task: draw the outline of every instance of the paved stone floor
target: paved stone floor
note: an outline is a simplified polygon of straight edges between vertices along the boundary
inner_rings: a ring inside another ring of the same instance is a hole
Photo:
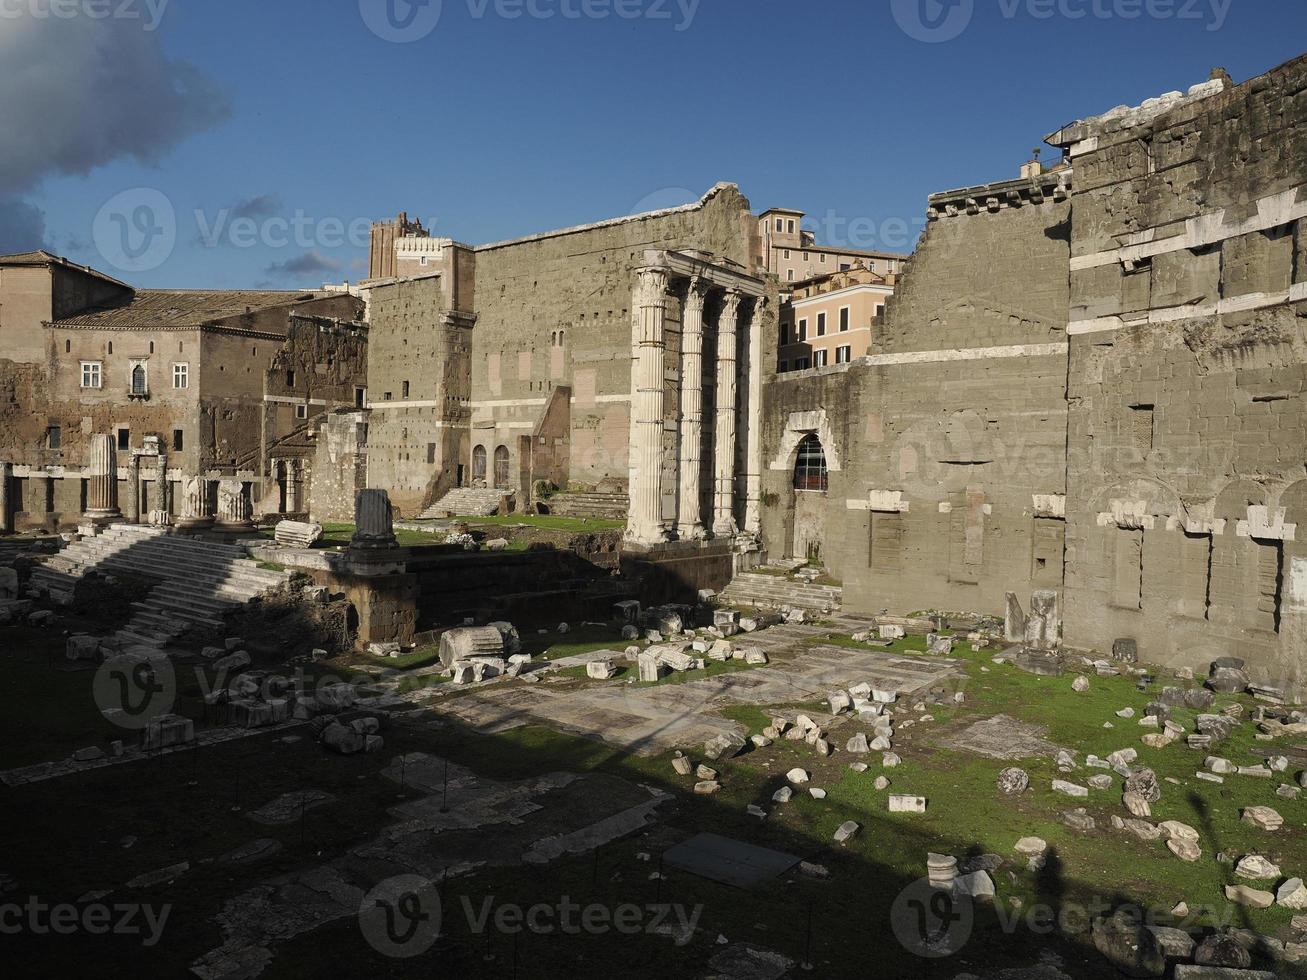
[[[193,970],[199,977],[256,976],[274,956],[274,947],[328,923],[357,916],[366,891],[379,881],[400,875],[415,875],[430,881],[447,881],[484,866],[539,865],[566,855],[583,853],[643,828],[652,821],[656,809],[670,797],[666,793],[603,774],[548,773],[515,782],[498,782],[424,753],[410,753],[402,764],[397,758],[384,773],[398,786],[401,782],[417,796],[390,809],[394,822],[372,839],[329,862],[265,880],[226,901],[217,919],[225,941],[197,961]]]
[[[444,697],[427,703],[437,715],[456,719],[479,733],[496,733],[527,725],[539,725],[594,738],[637,755],[655,755],[674,747],[698,744],[721,733],[742,730],[717,712],[730,704],[768,705],[825,699],[828,692],[865,682],[879,688],[893,688],[905,697],[941,681],[955,669],[946,658],[912,657],[826,645],[802,647],[800,640],[830,631],[809,627],[782,627],[747,638],[774,657],[788,652],[792,659],[778,659],[767,666],[676,684],[640,688],[623,682],[589,687],[538,685],[489,686],[457,697]]]

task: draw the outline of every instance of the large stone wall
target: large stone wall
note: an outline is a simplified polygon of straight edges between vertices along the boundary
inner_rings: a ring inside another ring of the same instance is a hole
[[[1299,59],[1236,88],[1218,80],[1181,97],[1077,124],[1051,138],[1069,149],[1076,169],[1071,278],[1069,537],[1066,614],[1068,635],[1077,643],[1105,648],[1118,636],[1137,638],[1142,655],[1156,662],[1202,666],[1219,654],[1244,656],[1266,674],[1299,681],[1307,635],[1307,328],[1307,59]]]
[[[490,457],[499,445],[509,448],[511,474],[520,473],[519,437],[533,432],[556,387],[571,387],[570,484],[593,486],[605,480],[625,481],[628,470],[627,450],[630,432],[632,275],[648,249],[700,249],[748,266],[755,223],[749,216],[749,204],[733,185],[718,185],[699,204],[645,216],[611,221],[476,249],[477,320],[472,378],[472,444],[485,446]],[[681,314],[675,302],[667,309],[669,392],[675,390]]]
[[[404,516],[415,515],[458,482],[458,467],[469,452],[466,427],[473,344],[471,319],[450,315],[451,301],[444,287],[445,275],[397,281],[371,290],[369,345],[369,397],[372,407],[368,444],[369,486],[388,489],[393,506]]]
[[[847,367],[782,375],[769,384],[766,404],[767,536],[769,557],[803,554],[804,543],[818,537],[827,568],[844,583],[846,608],[856,611],[939,609],[1001,611],[1005,592],[1061,587],[1066,418],[1066,322],[1069,207],[1062,174],[936,195],[931,201],[932,221],[888,310],[872,355]],[[823,507],[791,483],[799,437],[811,430],[823,441],[831,474]]]

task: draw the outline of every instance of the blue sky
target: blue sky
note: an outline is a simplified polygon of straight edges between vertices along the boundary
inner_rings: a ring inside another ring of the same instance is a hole
[[[686,201],[722,179],[737,182],[758,210],[780,204],[809,212],[820,239],[851,244],[910,250],[930,192],[1012,176],[1043,136],[1071,120],[1204,81],[1220,65],[1241,81],[1302,53],[1307,35],[1307,4],[1277,0],[953,0],[953,7],[925,0],[530,0],[442,0],[434,30],[410,44],[385,40],[367,26],[390,11],[424,31],[435,8],[409,8],[404,0],[112,0],[140,17],[86,23],[47,16],[34,26],[0,16],[0,89],[13,89],[17,71],[3,46],[64,61],[22,102],[0,98],[0,132],[36,133],[40,159],[0,159],[0,245],[18,247],[15,236],[39,234],[47,247],[143,286],[213,287],[302,286],[361,277],[364,242],[349,243],[349,228],[405,210],[434,223],[434,233],[480,243]],[[140,187],[162,195],[176,216],[175,245],[131,265],[116,248],[105,204]],[[65,68],[76,57],[110,59],[79,74]],[[949,40],[920,41],[934,23]],[[53,0],[4,0],[39,10]],[[157,31],[143,29],[164,2]],[[299,214],[301,233],[282,233]],[[244,236],[230,234],[238,214]]]

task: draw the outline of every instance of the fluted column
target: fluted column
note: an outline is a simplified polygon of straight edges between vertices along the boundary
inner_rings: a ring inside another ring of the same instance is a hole
[[[209,483],[203,476],[194,476],[183,483],[183,498],[181,508],[181,517],[176,526],[181,530],[195,530],[213,526],[214,517],[210,502]]]
[[[356,494],[355,515],[355,532],[351,540],[351,548],[369,550],[395,548],[398,544],[393,528],[393,509],[387,493],[384,489],[363,489]]]
[[[683,540],[698,540],[706,537],[702,518],[701,489],[703,402],[703,359],[704,341],[703,314],[709,283],[696,275],[689,280],[683,312],[681,364],[681,379],[678,518],[677,525],[678,537]]]
[[[288,458],[285,462],[285,492],[286,498],[285,511],[292,514],[299,512],[298,499],[297,461]]]
[[[122,515],[118,505],[118,495],[116,449],[114,437],[108,434],[94,434],[91,439],[89,465],[87,469],[87,509],[84,516],[92,524],[105,524],[121,519]]]
[[[218,498],[217,523],[222,530],[242,530],[253,527],[252,506],[247,485],[238,479],[224,479],[218,483]]]
[[[726,291],[719,317],[718,326],[716,405],[716,422],[714,444],[715,478],[715,498],[713,532],[717,537],[731,537],[737,530],[734,512],[734,488],[735,478],[737,387],[737,323],[741,296],[736,289]]]
[[[762,430],[762,401],[763,333],[767,302],[766,297],[759,297],[755,299],[749,329],[747,350],[748,384],[748,411],[746,441],[746,497],[744,531],[756,538],[761,536]]]
[[[166,514],[171,513],[170,486],[167,476],[167,457],[161,454],[155,458],[155,476],[156,490],[153,510]]]
[[[629,473],[630,502],[625,539],[635,543],[653,544],[667,541],[667,532],[662,523],[662,461],[665,330],[668,271],[660,268],[637,269],[632,306],[632,404]]]

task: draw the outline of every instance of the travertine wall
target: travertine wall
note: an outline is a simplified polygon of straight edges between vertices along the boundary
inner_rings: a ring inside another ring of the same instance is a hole
[[[472,444],[485,446],[491,459],[498,445],[510,449],[510,474],[519,473],[518,436],[532,433],[556,387],[567,386],[572,389],[569,483],[593,486],[606,479],[626,480],[628,469],[627,448],[630,432],[631,300],[634,271],[643,263],[645,249],[701,249],[747,266],[756,229],[747,201],[733,185],[717,185],[698,205],[631,219],[611,221],[476,250],[477,323],[472,378]],[[678,303],[668,308],[668,350],[669,392],[675,391],[680,322]],[[670,418],[668,438],[674,438],[675,420]]]
[[[814,531],[823,537],[822,555],[831,573],[844,582],[846,608],[857,611],[940,609],[1002,611],[1004,592],[1061,587],[1066,418],[1066,322],[1069,207],[1060,173],[1028,181],[1014,181],[932,197],[931,223],[887,312],[879,346],[869,358],[843,368],[786,375],[768,385],[766,444],[769,557],[794,554]],[[811,495],[791,487],[798,439],[784,439],[786,431],[817,431],[826,447],[830,472],[823,527],[817,527]]]
[[[1066,612],[1069,637],[1103,649],[1119,636],[1137,638],[1142,655],[1159,662],[1203,666],[1216,655],[1241,655],[1269,676],[1298,681],[1307,644],[1307,278],[1307,59],[1300,59],[1237,88],[1211,84],[1174,103],[1074,125],[1052,138],[1072,153],[1075,171],[1071,313],[1069,545]]]
[[[368,486],[388,489],[394,508],[405,516],[413,516],[455,485],[467,440],[467,407],[473,340],[470,320],[449,316],[450,300],[444,286],[447,276],[435,276],[397,281],[371,290],[369,345],[369,400],[372,406],[368,444]]]

